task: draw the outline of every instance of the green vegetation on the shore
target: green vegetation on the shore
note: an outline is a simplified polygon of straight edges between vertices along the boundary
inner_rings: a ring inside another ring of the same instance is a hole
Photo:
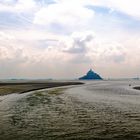
[[[55,89],[48,90],[48,94],[58,94],[56,95],[61,94],[63,93],[63,91],[67,88],[53,88]]]

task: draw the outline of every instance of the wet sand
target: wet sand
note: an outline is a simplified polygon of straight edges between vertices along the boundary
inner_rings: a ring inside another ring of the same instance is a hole
[[[94,81],[92,82],[90,81],[83,85],[78,85],[70,87],[64,88],[60,88],[62,90],[57,90],[58,88],[54,88],[49,90],[34,91],[29,94],[28,93],[13,95],[15,94],[6,95],[4,99],[0,101],[0,140],[41,140],[107,140],[140,140],[140,91],[132,88],[140,84],[140,81]],[[49,94],[53,89],[54,93],[59,91],[62,94]],[[132,86],[128,86],[130,82]]]
[[[52,82],[54,81],[50,82],[46,81],[46,82],[33,81],[19,82],[13,81],[15,82],[0,82],[0,95],[5,95],[13,93],[21,93],[19,94],[23,93],[36,90],[48,88],[63,86],[71,85],[75,85],[84,84],[80,82]]]

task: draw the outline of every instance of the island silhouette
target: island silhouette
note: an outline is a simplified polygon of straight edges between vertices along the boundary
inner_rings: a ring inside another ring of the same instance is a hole
[[[103,80],[103,79],[100,75],[96,73],[91,69],[87,72],[87,74],[79,78],[79,80]]]

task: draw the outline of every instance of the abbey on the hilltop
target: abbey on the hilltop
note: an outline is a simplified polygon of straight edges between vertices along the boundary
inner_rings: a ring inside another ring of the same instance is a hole
[[[91,68],[87,73],[87,74],[79,78],[79,80],[102,80],[102,78],[99,74],[95,73]]]

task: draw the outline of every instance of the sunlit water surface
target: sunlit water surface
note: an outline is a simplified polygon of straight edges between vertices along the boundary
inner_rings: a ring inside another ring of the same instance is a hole
[[[69,88],[63,90],[61,94],[48,94],[48,90],[37,91],[29,93],[21,94],[14,94],[0,97],[0,140],[75,140],[114,140],[140,140],[140,91],[132,89],[133,85],[134,86],[140,85],[140,81],[89,81],[84,85],[76,86],[72,86]],[[128,86],[131,84],[132,86]]]

